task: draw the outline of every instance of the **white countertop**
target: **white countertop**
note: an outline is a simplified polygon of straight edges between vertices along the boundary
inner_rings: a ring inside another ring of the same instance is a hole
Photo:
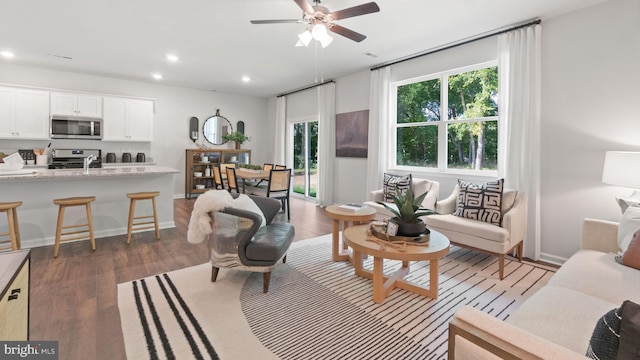
[[[113,177],[134,177],[158,175],[179,173],[179,171],[170,167],[160,166],[138,166],[133,165],[129,166],[122,166],[103,168],[90,168],[88,174],[84,173],[83,169],[52,169],[34,168],[30,169],[24,168],[17,171],[0,171],[0,182],[7,180],[35,180],[58,179],[83,179]]]

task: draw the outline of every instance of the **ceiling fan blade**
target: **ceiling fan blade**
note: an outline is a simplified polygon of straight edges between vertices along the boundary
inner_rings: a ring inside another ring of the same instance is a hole
[[[315,11],[311,5],[305,0],[294,0],[295,3],[302,9],[304,13],[313,14],[315,13]]]
[[[329,14],[329,15],[333,20],[337,20],[363,15],[380,11],[380,9],[375,2],[372,2],[336,11]]]
[[[304,23],[304,21],[300,19],[282,19],[278,20],[250,20],[251,24],[271,24],[290,23]]]
[[[352,30],[346,28],[342,26],[336,24],[332,24],[329,28],[329,30],[333,32],[348,38],[354,41],[359,42],[363,41],[367,37],[364,35],[356,32]]]

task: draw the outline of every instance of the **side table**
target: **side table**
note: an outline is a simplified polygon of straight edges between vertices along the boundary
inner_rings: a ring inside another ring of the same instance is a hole
[[[325,210],[325,214],[333,220],[332,239],[332,259],[334,262],[341,261],[345,261],[349,260],[349,254],[346,250],[347,246],[343,240],[342,248],[340,247],[339,242],[340,222],[342,222],[342,231],[344,232],[350,225],[359,224],[364,222],[368,222],[373,219],[376,213],[375,209],[371,207],[367,207],[357,213],[341,209],[339,205],[330,205]]]

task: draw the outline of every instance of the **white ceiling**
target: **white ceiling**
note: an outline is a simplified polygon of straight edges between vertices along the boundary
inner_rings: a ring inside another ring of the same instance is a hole
[[[268,97],[311,85],[316,81],[333,79],[446,44],[536,18],[544,19],[607,0],[376,0],[381,12],[342,20],[336,23],[368,36],[363,42],[357,43],[335,34],[333,43],[325,49],[316,48],[313,41],[308,48],[294,47],[298,34],[306,28],[305,24],[251,25],[250,19],[301,19],[302,11],[292,0],[0,0],[0,50],[10,50],[15,53],[15,58],[0,61],[99,75],[152,82],[150,74],[157,71],[165,76],[160,82],[164,84],[264,97]],[[365,3],[369,0],[324,0],[321,4],[333,11]],[[163,57],[167,53],[176,53],[181,59],[176,63],[170,63]],[[243,84],[241,77],[247,75],[252,80]],[[49,54],[65,56],[73,59],[54,57]]]

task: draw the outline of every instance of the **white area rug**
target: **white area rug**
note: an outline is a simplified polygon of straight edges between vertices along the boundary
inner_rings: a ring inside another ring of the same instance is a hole
[[[355,276],[352,266],[346,262],[331,262],[331,235],[293,243],[285,263],[277,267],[272,274],[269,292],[262,294],[262,274],[221,269],[216,283],[210,283],[211,265],[205,264],[118,285],[118,301],[128,359],[382,359],[446,359],[448,321],[459,307],[469,304],[503,320],[525,300],[546,283],[553,274],[553,269],[507,259],[504,281],[498,281],[497,258],[454,247],[440,262],[439,297],[434,300],[399,289],[394,290],[381,305],[372,301],[372,281]],[[423,285],[428,284],[428,263],[413,263],[408,279]],[[401,263],[387,260],[384,272],[394,271]],[[364,267],[372,268],[370,257]]]

